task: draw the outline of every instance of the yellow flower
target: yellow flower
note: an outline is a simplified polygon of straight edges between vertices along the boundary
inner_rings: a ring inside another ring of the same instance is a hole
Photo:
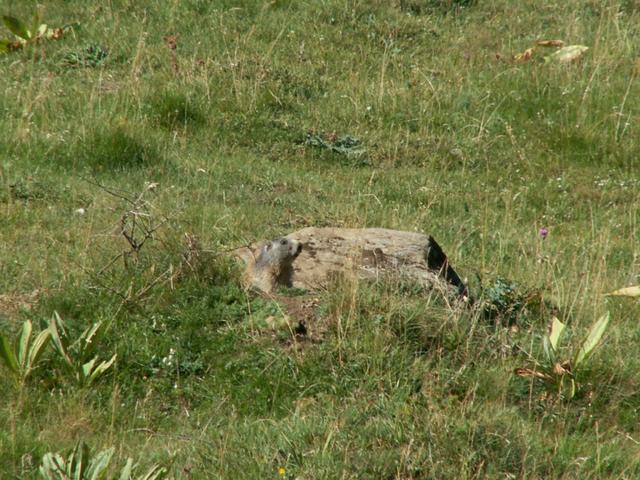
[[[281,476],[285,476],[286,471],[284,467],[279,467],[278,472],[279,475]]]

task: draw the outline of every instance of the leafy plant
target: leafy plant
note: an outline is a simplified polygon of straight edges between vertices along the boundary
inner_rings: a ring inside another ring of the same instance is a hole
[[[94,68],[103,64],[108,55],[108,50],[107,50],[99,45],[89,45],[89,46],[80,50],[68,52],[63,59],[64,65],[71,67],[90,67]]]
[[[105,325],[102,321],[97,322],[85,329],[75,341],[71,341],[63,322],[56,311],[50,323],[50,329],[54,347],[62,357],[68,367],[73,373],[80,386],[87,386],[91,384],[101,376],[114,364],[118,354],[113,355],[109,360],[100,361],[96,351],[97,346],[100,342],[100,338],[104,331]]]
[[[567,326],[554,316],[548,334],[543,337],[542,343],[544,356],[543,361],[534,360],[534,368],[518,368],[515,372],[518,376],[536,378],[545,382],[548,387],[560,394],[566,393],[569,399],[575,396],[577,386],[576,377],[599,343],[609,323],[610,316],[608,312],[600,318],[591,328],[587,336],[569,358],[562,361],[559,352],[559,342]]]
[[[16,383],[17,389],[17,396],[14,404],[10,411],[9,421],[11,429],[11,435],[13,447],[15,450],[16,440],[16,435],[18,418],[22,412],[24,396],[23,395],[27,379],[37,366],[51,338],[51,329],[42,330],[32,341],[33,326],[30,320],[26,320],[23,324],[21,332],[12,345],[5,335],[0,334],[0,357],[5,365],[11,373]]]
[[[6,15],[2,16],[3,22],[15,37],[12,39],[0,39],[0,54],[20,49],[30,44],[36,43],[42,39],[51,39],[56,40],[61,38],[69,32],[75,25],[67,25],[63,27],[55,28],[50,28],[45,24],[41,22],[41,13],[36,11],[33,17],[30,25],[15,17]]]
[[[0,355],[5,365],[18,382],[20,386],[23,386],[29,376],[36,367],[51,338],[51,329],[42,330],[32,341],[33,326],[30,320],[26,320],[23,324],[21,333],[12,346],[8,339],[4,335],[0,334]]]
[[[43,457],[39,472],[42,477],[48,480],[99,480],[103,479],[134,480],[158,480],[166,477],[168,469],[154,464],[145,474],[133,476],[134,465],[132,459],[128,458],[126,463],[116,476],[108,476],[108,468],[115,450],[114,446],[101,451],[93,456],[87,444],[80,440],[66,458],[58,453],[46,453]]]
[[[502,315],[509,316],[521,309],[523,305],[523,296],[520,292],[516,284],[502,278],[497,278],[494,283],[485,290],[484,293],[487,300],[487,306],[493,313]]]
[[[327,150],[331,152],[345,157],[350,160],[355,161],[355,166],[364,166],[369,164],[366,155],[367,150],[362,144],[360,139],[347,135],[339,137],[334,133],[324,135],[308,132],[305,138],[304,144],[311,147]]]
[[[0,202],[9,201],[20,201],[27,202],[47,199],[48,200],[56,199],[58,193],[53,185],[39,178],[35,178],[31,175],[27,176],[19,177],[8,183],[7,196],[0,195]]]
[[[549,309],[553,310],[554,306],[544,299],[541,292],[535,289],[524,288],[509,280],[498,277],[488,286],[483,288],[481,296],[481,304],[483,313],[487,318],[496,319],[505,324],[511,325],[515,324],[524,317],[537,317],[544,314],[544,312]]]
[[[400,0],[400,8],[413,14],[432,13],[437,13],[444,14],[457,12],[463,8],[470,7],[477,3],[477,0]]]

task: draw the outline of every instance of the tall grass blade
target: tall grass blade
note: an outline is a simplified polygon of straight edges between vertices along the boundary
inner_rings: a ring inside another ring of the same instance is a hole
[[[99,480],[104,478],[105,474],[115,450],[116,448],[112,447],[97,454],[94,459],[90,462],[90,466],[87,470],[83,478],[89,480]]]

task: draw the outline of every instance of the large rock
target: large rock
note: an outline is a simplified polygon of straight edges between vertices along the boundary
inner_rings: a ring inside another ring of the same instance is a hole
[[[256,261],[264,250],[265,242],[236,250],[234,254],[245,261],[247,265],[247,282],[260,289],[267,292],[280,285],[297,287],[312,290],[322,289],[341,275],[353,275],[365,279],[377,279],[382,276],[395,275],[404,276],[425,286],[452,290],[463,296],[467,296],[467,289],[448,261],[446,256],[433,237],[418,233],[377,228],[359,229],[333,228],[320,228],[310,227],[289,234],[285,238],[300,242],[303,246],[302,250],[294,261],[289,276],[276,275],[272,278],[278,278],[274,285],[264,285],[262,272],[256,272]]]

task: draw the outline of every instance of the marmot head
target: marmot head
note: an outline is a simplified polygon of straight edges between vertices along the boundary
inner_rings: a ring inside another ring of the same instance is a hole
[[[256,262],[257,265],[264,265],[266,264],[283,266],[290,265],[301,252],[303,247],[302,243],[295,240],[284,237],[282,237],[271,241],[262,248]]]
[[[286,237],[282,237],[269,242],[262,247],[253,265],[249,267],[249,281],[251,285],[264,292],[271,292],[275,287],[280,286],[291,287],[294,271],[292,263],[302,251],[303,245],[297,241]]]

